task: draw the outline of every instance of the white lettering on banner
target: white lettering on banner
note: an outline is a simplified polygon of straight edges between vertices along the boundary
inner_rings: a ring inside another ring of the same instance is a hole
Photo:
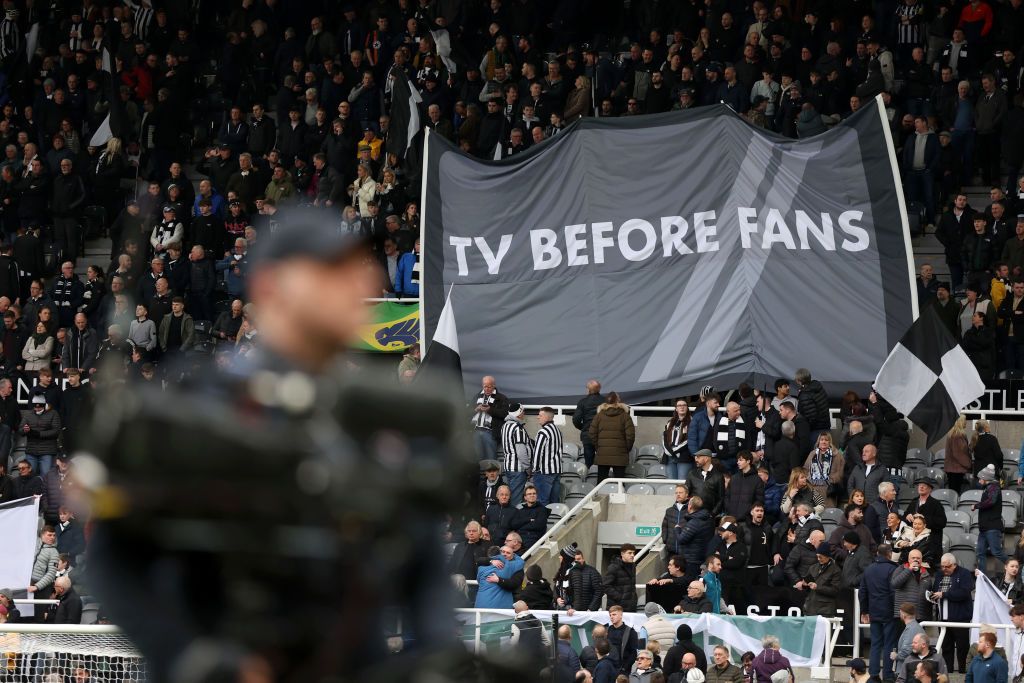
[[[493,275],[498,274],[500,267],[500,263],[508,252],[513,238],[513,234],[506,234],[501,236],[499,244],[498,255],[494,255],[486,241],[483,237],[478,237],[474,238],[474,242],[484,258],[488,268],[488,273]]]
[[[1005,410],[1024,411],[1024,389],[987,389],[979,399],[966,407],[966,410],[977,412],[996,411]]]
[[[661,231],[664,257],[669,257],[674,248],[679,254],[685,255],[693,253],[691,249],[685,244],[684,240],[688,227],[687,221],[681,216],[661,217]]]
[[[654,220],[630,218],[617,225],[607,221],[568,224],[560,229],[536,228],[528,230],[534,271],[549,270],[560,266],[575,267],[605,264],[609,251],[617,251],[625,261],[637,263],[649,260],[659,252],[662,258],[717,252],[721,249],[719,227],[725,218],[714,210],[694,212],[690,221],[682,216],[665,216]],[[736,219],[739,229],[739,248],[767,251],[780,247],[790,251],[859,252],[871,247],[871,235],[863,226],[864,212],[851,210],[836,215],[798,210],[784,212],[776,208],[736,207]],[[496,253],[484,237],[449,236],[459,277],[470,277],[470,247],[476,247],[489,275],[499,275],[503,264],[512,249],[516,234],[501,234]]]
[[[654,228],[649,222],[639,219],[630,219],[623,223],[618,232],[619,249],[625,259],[632,261],[643,261],[650,257],[655,252],[657,237]],[[629,234],[637,231],[641,232],[645,240],[642,249],[634,250],[629,243]]]
[[[554,230],[546,229],[530,230],[531,245],[535,270],[553,269],[562,263],[562,254],[556,245],[557,235]]]

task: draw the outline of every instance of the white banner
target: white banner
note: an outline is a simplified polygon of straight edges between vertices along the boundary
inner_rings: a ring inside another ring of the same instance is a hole
[[[0,552],[0,588],[9,588],[23,591],[29,586],[35,553],[35,546],[38,533],[39,500],[33,497],[29,497],[0,504],[0,539],[3,539],[3,552]]]
[[[1005,595],[998,590],[992,582],[984,573],[976,571],[975,598],[972,619],[972,623],[989,624],[995,626],[1001,624],[1011,624],[1010,615],[1010,606],[1007,602]],[[1014,640],[1007,637],[1006,629],[996,628],[997,643],[1006,649],[1010,672],[1015,671],[1019,666],[1020,653],[1014,653]],[[972,643],[976,643],[979,636],[979,629],[971,629],[970,639]],[[1018,662],[1018,667],[1014,667],[1014,662]]]
[[[826,646],[828,623],[824,617],[725,616],[712,614],[688,615],[665,614],[666,619],[689,625],[695,636],[705,633],[704,648],[710,660],[713,647],[720,642],[726,644],[735,652],[751,651],[756,653],[762,650],[761,640],[764,635],[775,635],[780,639],[782,652],[794,667],[820,666]],[[544,622],[550,622],[553,614],[559,614],[559,623],[577,627],[581,644],[587,644],[590,630],[581,628],[593,623],[609,624],[608,611],[575,612],[571,617],[564,612],[531,610],[532,614]],[[474,623],[476,612],[480,612],[482,624],[492,624],[512,619],[515,614],[513,610],[459,610],[457,617],[467,626]],[[638,632],[648,619],[643,613],[625,613],[622,620]],[[813,635],[809,634],[811,622],[813,625]]]

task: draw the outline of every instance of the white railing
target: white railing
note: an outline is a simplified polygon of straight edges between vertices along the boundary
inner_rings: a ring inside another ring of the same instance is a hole
[[[364,303],[377,303],[388,302],[404,304],[412,304],[419,303],[419,298],[405,298],[371,297],[363,299]]]
[[[949,628],[979,628],[984,625],[980,623],[966,622],[923,621],[918,623],[923,627],[934,627],[940,630],[934,646],[937,652],[941,652],[941,646]],[[861,657],[861,629],[870,629],[870,624],[861,623],[861,613],[858,590],[854,590],[853,595],[854,599],[853,612],[854,627],[853,640],[853,657]],[[1005,642],[1011,642],[1012,634],[1016,627],[1011,624],[984,624],[1000,630],[1005,630]]]
[[[83,625],[67,624],[61,625],[25,623],[5,623],[0,626],[0,633],[49,634],[101,635],[114,634],[122,634],[122,630],[117,626],[103,624]]]
[[[567,513],[560,519],[532,546],[522,555],[524,560],[530,557],[534,551],[546,545],[554,536],[561,529],[574,517],[599,495],[608,495],[603,489],[610,484],[615,485],[618,493],[623,493],[626,485],[644,484],[659,486],[667,484],[673,484],[686,483],[682,480],[662,479],[619,479],[609,478],[599,483],[590,491]],[[660,540],[660,534],[651,540]],[[643,549],[648,551],[650,543]]]

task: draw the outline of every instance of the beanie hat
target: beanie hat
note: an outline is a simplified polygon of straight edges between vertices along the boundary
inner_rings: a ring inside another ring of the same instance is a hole
[[[645,604],[644,612],[647,617],[653,617],[653,616],[665,613],[665,611],[660,604],[656,602],[650,601]]]

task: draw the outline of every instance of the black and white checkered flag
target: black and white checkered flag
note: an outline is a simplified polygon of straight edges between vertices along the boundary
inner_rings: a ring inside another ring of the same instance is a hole
[[[985,387],[975,367],[962,348],[956,342],[932,307],[928,306],[896,345],[879,371],[873,388],[927,434],[927,444],[929,448],[947,433],[957,418],[960,410],[983,395]]]

